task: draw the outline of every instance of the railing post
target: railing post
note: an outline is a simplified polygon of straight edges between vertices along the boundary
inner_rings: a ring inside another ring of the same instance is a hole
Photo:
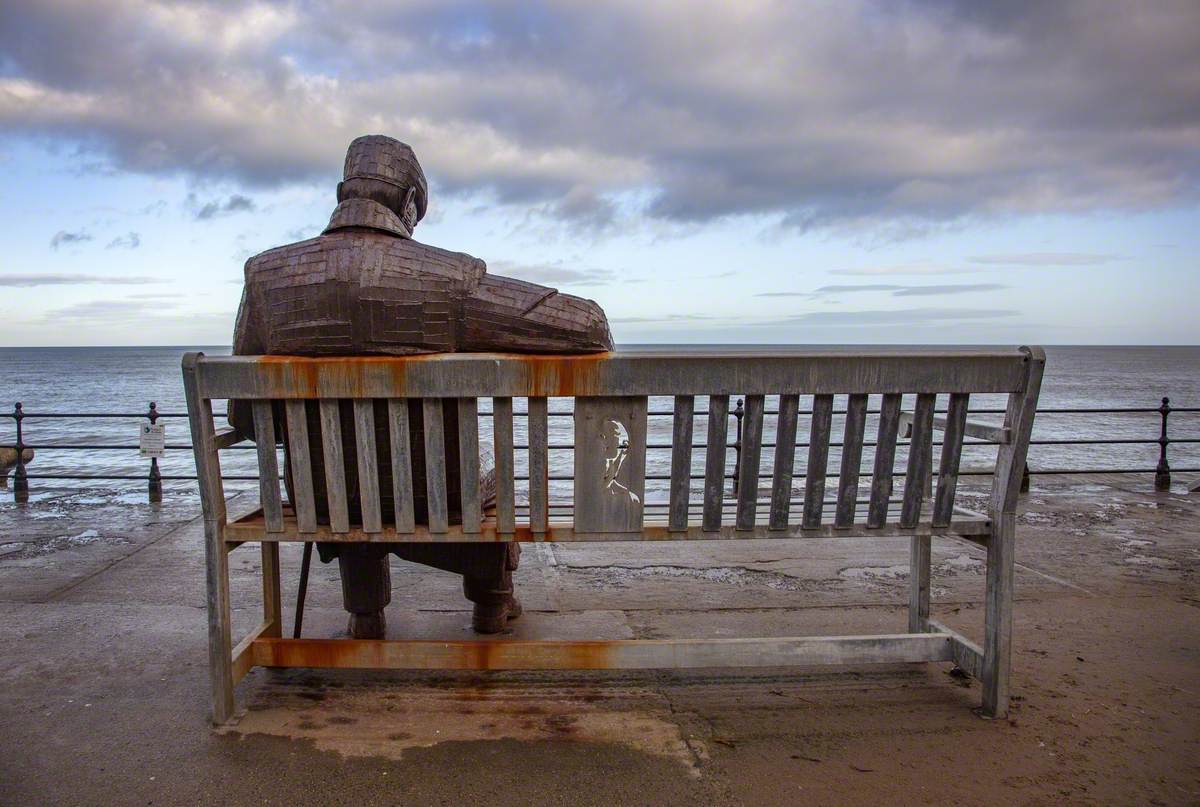
[[[15,443],[16,457],[16,468],[14,473],[13,490],[15,502],[28,502],[29,493],[27,473],[25,467],[24,456],[25,446],[23,440],[23,428],[22,423],[25,416],[23,412],[22,403],[17,402],[14,407],[14,417],[16,425],[16,439]]]
[[[1170,412],[1169,397],[1163,397],[1159,408],[1161,423],[1159,440],[1160,454],[1155,473],[1154,487],[1156,491],[1169,491],[1171,485],[1170,470],[1167,458],[1167,448],[1169,443],[1167,430],[1168,426],[1168,416]]]
[[[162,481],[157,457],[152,457],[148,483],[148,497],[150,503],[161,503],[162,499]],[[156,402],[150,402],[147,416],[151,425],[155,424],[159,414],[156,407]]]
[[[736,495],[739,491],[740,473],[740,457],[742,445],[742,433],[744,413],[743,399],[738,398],[733,415],[736,421],[736,433],[734,445],[735,455],[733,470],[732,492]]]

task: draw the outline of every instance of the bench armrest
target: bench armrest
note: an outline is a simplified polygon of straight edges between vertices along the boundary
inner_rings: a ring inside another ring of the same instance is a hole
[[[216,430],[214,437],[214,442],[215,446],[218,450],[232,446],[240,442],[245,438],[241,435],[232,427],[224,427]]]
[[[1011,442],[1011,431],[1008,427],[999,426],[968,420],[964,426],[964,435],[969,436],[1003,445]],[[913,417],[913,413],[905,411],[900,413],[900,423],[904,437],[911,437]],[[933,429],[944,431],[947,421],[946,415],[935,415],[933,421]]]

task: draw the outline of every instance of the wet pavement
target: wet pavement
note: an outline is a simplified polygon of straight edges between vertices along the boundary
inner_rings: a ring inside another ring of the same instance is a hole
[[[1155,494],[1147,477],[1040,477],[1020,507],[1012,716],[1004,722],[977,718],[978,684],[951,677],[945,664],[828,669],[666,673],[379,673],[254,670],[237,689],[242,715],[219,732],[208,727],[202,532],[194,496],[168,493],[163,505],[148,505],[143,492],[36,492],[28,506],[0,498],[0,804],[307,803],[676,804],[879,803],[1195,803],[1200,800],[1200,500],[1178,480],[1175,492]],[[846,539],[530,546],[515,577],[527,611],[510,636],[569,639],[761,636],[904,632],[909,550],[906,539]],[[394,560],[389,637],[468,638],[469,613],[455,577]],[[933,616],[975,638],[982,626],[982,551],[962,540],[934,539]],[[339,636],[345,630],[336,566],[313,565],[304,635]],[[231,553],[234,617],[240,632],[255,626],[259,615],[258,552],[247,546]],[[301,547],[283,546],[284,622],[290,626]],[[984,491],[968,487],[962,503],[978,509]]]

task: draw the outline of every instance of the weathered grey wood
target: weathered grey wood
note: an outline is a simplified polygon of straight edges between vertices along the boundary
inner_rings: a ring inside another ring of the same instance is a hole
[[[1011,666],[1011,641],[1016,512],[1021,477],[1033,425],[1045,362],[1045,352],[1039,348],[1026,349],[1026,377],[1022,390],[1010,394],[1004,424],[1010,430],[1012,441],[998,449],[997,463],[993,478],[991,501],[992,531],[988,539],[985,599],[985,618],[983,652],[983,713],[997,719],[1007,715],[1009,702],[1009,678]]]
[[[793,476],[799,400],[799,396],[795,394],[784,394],[779,397],[779,411],[777,423],[772,484],[772,493],[769,523],[771,529],[777,530],[786,529],[789,523]]]
[[[901,526],[911,526],[917,523],[920,518],[927,478],[931,468],[932,434],[932,423],[936,394],[919,394],[914,408],[902,510],[900,522]]]
[[[473,398],[459,398],[457,402],[458,412],[458,424],[462,525],[464,533],[479,533],[482,514],[480,495],[480,463],[477,400]]]
[[[740,457],[738,502],[736,520],[736,527],[741,530],[747,530],[755,526],[755,521],[762,439],[764,395],[747,395],[745,401]]]
[[[893,490],[893,472],[896,444],[899,432],[902,397],[899,393],[885,394],[882,398],[875,450],[871,490],[871,498],[867,524],[871,528],[881,528],[886,521],[888,504]]]
[[[727,454],[729,395],[713,395],[709,397],[704,489],[704,508],[702,522],[705,531],[715,531],[721,527],[721,515],[725,484],[725,470]]]
[[[388,403],[389,435],[391,454],[394,516],[397,533],[411,533],[415,525],[413,479],[410,438],[409,410],[407,400],[400,398],[389,398]]]
[[[296,358],[281,366],[277,359],[248,356],[206,357],[203,395],[210,398],[367,397],[473,397],[506,396],[777,394],[781,390],[802,390],[808,394],[957,392],[1004,393],[1020,389],[1025,379],[1025,356],[1020,350],[932,350],[884,351],[805,348],[684,353],[657,350],[606,354],[602,360],[593,355],[524,356],[511,354],[457,353],[412,357],[372,357],[370,361],[347,363],[344,358]],[[260,372],[264,362],[273,365],[270,373]]]
[[[911,538],[910,545],[909,612],[909,632],[919,632],[926,630],[930,609],[931,536],[927,535],[916,535]]]
[[[694,427],[694,396],[675,396],[672,426],[672,445],[671,476],[669,497],[670,505],[669,526],[674,531],[684,531],[688,525],[688,504],[690,496],[690,478],[692,463],[692,446]]]
[[[216,446],[211,401],[201,395],[200,368],[203,353],[187,353],[182,360],[183,377],[204,519],[208,631],[209,671],[213,724],[220,725],[232,718],[234,711],[234,685],[232,665],[232,630],[228,568],[228,555],[225,549],[226,508],[221,481],[219,456]]]
[[[279,551],[279,542],[261,542],[261,556],[263,587],[263,606],[264,622],[267,626],[263,635],[274,637],[282,637],[282,619],[281,614],[282,606]]]
[[[848,398],[842,449],[835,525],[848,528],[854,521],[859,482],[860,467],[864,438],[868,398],[867,394],[850,394]]]
[[[338,404],[338,400],[320,399],[319,406],[323,455],[329,516],[332,529],[336,533],[346,533],[349,529],[349,522],[343,446]]]
[[[574,456],[574,527],[577,532],[635,532],[641,530],[645,484],[647,399],[643,397],[606,397],[588,396],[575,399],[574,422],[575,429]]]
[[[829,394],[814,395],[806,476],[804,506],[802,523],[805,528],[814,529],[820,526],[821,522],[826,480],[833,405],[833,396]]]
[[[214,435],[214,445],[218,450],[230,447],[239,443],[244,439],[234,428],[226,426],[215,430]]]
[[[260,498],[268,531],[275,532],[281,531],[283,527],[282,502],[280,491],[275,432],[271,401],[266,400],[254,400],[252,407],[259,472]]]
[[[514,442],[513,435],[513,406],[511,397],[495,397],[493,401],[493,427],[497,491],[496,512],[497,530],[500,534],[507,535],[514,533],[516,529],[515,500]]]
[[[973,678],[980,680],[983,674],[983,653],[981,648],[976,644],[938,621],[930,619],[927,623],[927,632],[944,634],[950,636],[953,644],[952,654],[954,663],[961,669]]]
[[[314,489],[305,404],[303,400],[290,399],[284,402],[288,436],[288,459],[291,467],[293,506],[295,510],[299,531],[303,533],[315,532],[317,522]]]
[[[933,510],[932,522],[936,526],[948,523],[953,514],[969,399],[969,393],[955,393],[950,395],[947,416],[944,423],[944,436],[940,461],[936,497]]]
[[[448,532],[447,480],[445,450],[443,400],[439,398],[423,398],[422,405],[424,436],[426,485],[429,531],[436,534]]]
[[[546,397],[535,397],[528,398],[528,431],[530,491],[530,527],[535,535],[544,535],[548,528],[548,403]]]
[[[952,639],[947,635],[926,633],[864,636],[700,639],[657,639],[594,641],[520,640],[512,639],[496,642],[462,641],[368,641],[308,639],[262,639],[254,643],[255,664],[263,666],[329,668],[390,669],[552,670],[557,669],[677,669],[728,666],[747,667],[806,666],[953,660]]]
[[[382,528],[377,449],[373,400],[369,399],[355,399],[353,403],[360,505],[362,514],[362,527],[365,532],[379,532]]]

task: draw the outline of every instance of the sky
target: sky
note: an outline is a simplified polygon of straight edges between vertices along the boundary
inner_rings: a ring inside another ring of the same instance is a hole
[[[617,343],[906,343],[1197,344],[1200,340],[1200,8],[1196,0],[1009,2],[568,2],[174,2],[6,0],[0,18],[0,345],[221,345],[229,342],[246,259],[264,249],[317,235],[328,221],[347,143],[361,133],[387,134],[412,144],[430,180],[431,207],[415,238],[483,258],[493,273],[516,276],[596,300],[607,312]]]

